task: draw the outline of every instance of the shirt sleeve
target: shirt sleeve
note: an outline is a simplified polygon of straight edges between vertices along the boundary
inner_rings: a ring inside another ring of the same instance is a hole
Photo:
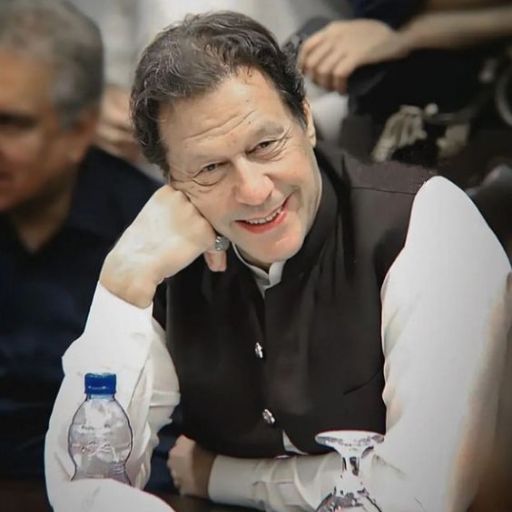
[[[477,489],[482,456],[492,446],[499,390],[506,351],[512,299],[510,265],[499,243],[471,202],[463,192],[443,178],[433,178],[424,185],[415,198],[405,246],[389,271],[382,288],[382,336],[385,359],[385,387],[383,395],[387,410],[385,439],[361,465],[361,475],[368,489],[382,509],[397,512],[461,512],[467,509]],[[208,485],[212,500],[270,510],[314,510],[339,481],[340,461],[336,453],[322,456],[296,456],[284,459],[250,460],[217,456]]]
[[[385,359],[385,387],[383,395],[387,410],[386,441],[376,449],[369,485],[373,485],[376,493],[384,493],[385,476],[377,467],[392,466],[404,475],[408,487],[427,511],[462,511],[468,508],[476,492],[482,466],[482,454],[489,453],[494,441],[499,391],[504,372],[511,315],[512,291],[510,264],[498,241],[466,194],[443,178],[437,177],[428,181],[419,192],[414,202],[405,246],[388,273],[382,288],[382,334]]]
[[[98,511],[106,510],[124,501],[131,504],[130,510],[164,511],[170,509],[164,502],[138,489],[143,487],[149,478],[151,453],[158,441],[157,433],[160,428],[169,422],[169,418],[180,397],[177,376],[172,362],[164,343],[163,330],[151,316],[151,307],[140,309],[125,302],[111,294],[98,283],[84,332],[69,348],[63,356],[64,378],[59,391],[50,420],[45,445],[45,472],[49,498],[56,512],[83,509]],[[83,389],[84,375],[88,372],[111,372],[117,375],[117,399],[127,413],[133,432],[133,448],[127,463],[127,472],[133,487],[109,480],[90,479],[75,481],[70,481],[74,473],[74,466],[67,449],[67,434],[73,415],[85,397]]]

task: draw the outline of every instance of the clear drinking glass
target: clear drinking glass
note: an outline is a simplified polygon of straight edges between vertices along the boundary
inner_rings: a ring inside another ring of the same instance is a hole
[[[383,441],[384,436],[375,432],[342,430],[318,433],[315,438],[317,443],[333,448],[339,453],[342,459],[342,469],[339,483],[328,496],[324,498],[315,512],[336,512],[349,511],[382,512],[377,504],[367,491],[359,475],[359,471],[361,458],[367,455],[369,451],[373,450],[375,445]]]

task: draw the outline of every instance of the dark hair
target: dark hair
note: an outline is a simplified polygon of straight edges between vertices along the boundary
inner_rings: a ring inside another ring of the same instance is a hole
[[[282,51],[271,33],[252,19],[239,13],[223,11],[192,16],[188,15],[182,23],[172,25],[161,32],[145,50],[137,67],[131,100],[132,115],[137,138],[147,159],[161,167],[166,175],[169,171],[166,156],[166,149],[160,136],[158,122],[159,111],[162,104],[169,105],[178,99],[195,97],[211,91],[225,79],[242,68],[258,69],[272,82],[287,108],[301,123],[305,124],[303,77],[297,69],[293,56]]]
[[[84,107],[99,105],[103,88],[103,48],[99,29],[92,21],[66,0],[0,0],[0,48],[11,50],[37,58],[41,62],[53,67],[55,73],[51,91],[54,103],[63,125],[69,126]]]

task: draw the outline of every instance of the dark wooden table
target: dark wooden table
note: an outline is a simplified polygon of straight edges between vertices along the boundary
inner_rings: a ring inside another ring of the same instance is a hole
[[[52,512],[47,500],[44,482],[0,480],[0,512]],[[512,476],[508,475],[507,483],[500,481],[486,488],[485,486],[468,512],[512,512],[512,495],[510,491]],[[254,512],[254,510],[242,507],[234,507],[216,504],[206,500],[161,493],[157,495],[170,505],[177,512]],[[111,512],[123,512],[113,508]],[[503,488],[508,488],[508,492],[504,492]]]
[[[45,482],[29,481],[0,480],[0,512],[51,512],[46,496]],[[215,504],[209,501],[169,494],[158,494],[158,496],[168,503],[176,512],[248,512],[250,509]],[[124,512],[113,509],[113,512]]]

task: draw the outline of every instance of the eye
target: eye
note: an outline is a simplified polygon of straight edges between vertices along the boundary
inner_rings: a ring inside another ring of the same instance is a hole
[[[202,168],[200,172],[203,173],[210,173],[218,169],[221,164],[215,163],[211,163]]]
[[[268,141],[263,141],[257,144],[251,151],[251,152],[255,152],[261,150],[268,149],[273,146],[276,142],[276,140],[266,140]]]
[[[208,164],[201,168],[199,172],[197,173],[193,179],[197,183],[204,185],[211,185],[216,183],[222,179],[226,173],[227,167],[227,162],[217,162]]]
[[[0,129],[3,133],[10,134],[21,134],[28,131],[36,126],[37,120],[29,116],[16,115],[6,114],[0,113]]]

